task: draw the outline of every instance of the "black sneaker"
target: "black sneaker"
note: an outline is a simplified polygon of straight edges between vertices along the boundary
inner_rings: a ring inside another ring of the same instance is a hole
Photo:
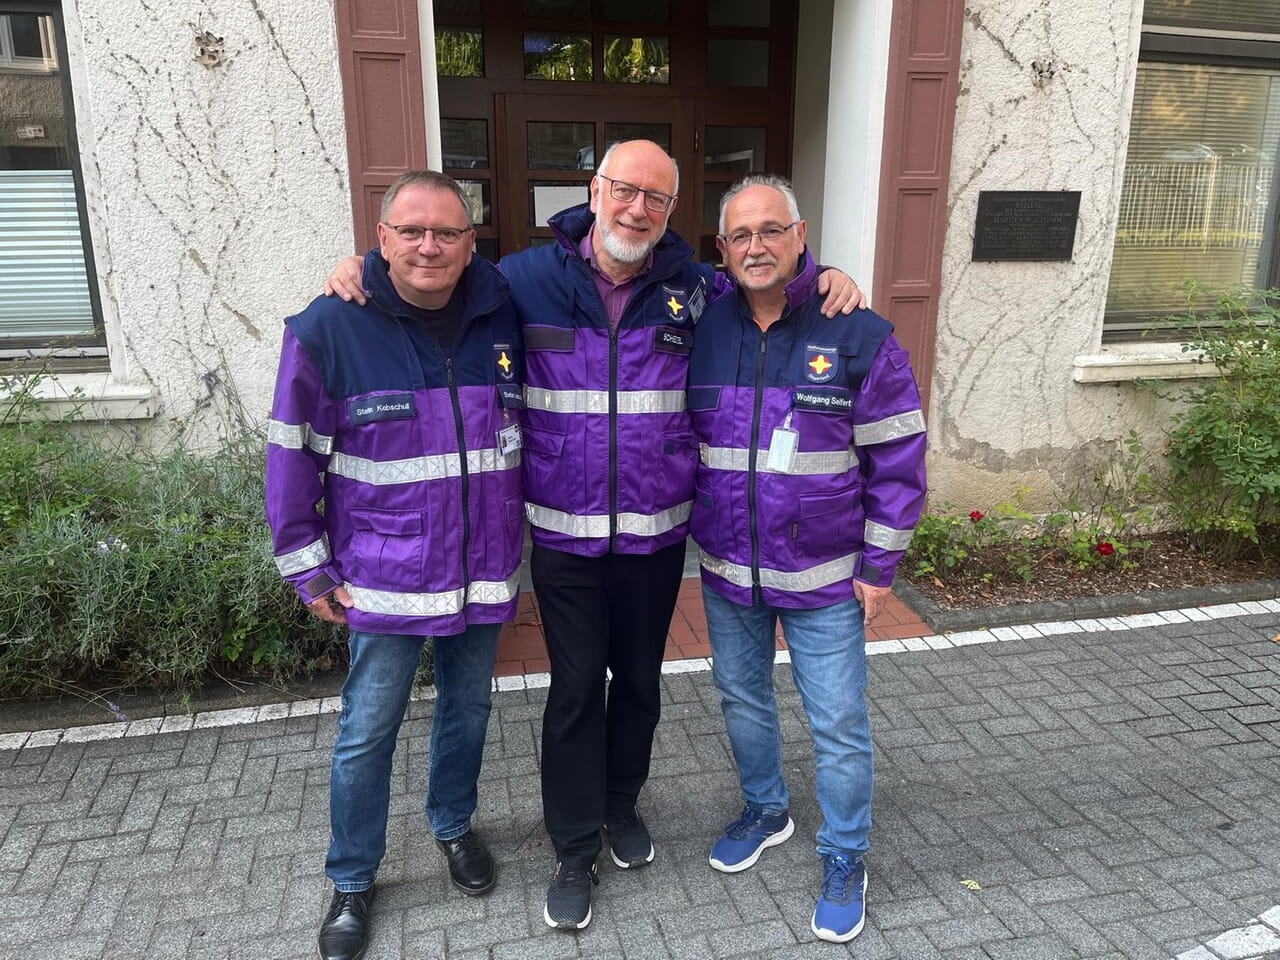
[[[618,867],[625,869],[643,866],[653,861],[655,854],[649,831],[639,814],[634,809],[619,818],[607,821],[604,828],[605,837],[609,846],[611,858]]]
[[[544,919],[548,926],[563,930],[579,930],[585,928],[591,921],[591,887],[599,882],[594,862],[588,869],[569,866],[558,862],[547,891],[546,903],[544,909]]]

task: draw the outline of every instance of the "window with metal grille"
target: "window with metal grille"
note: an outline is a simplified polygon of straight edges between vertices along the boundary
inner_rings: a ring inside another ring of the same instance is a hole
[[[1280,283],[1278,156],[1280,152],[1280,5],[1273,0],[1147,0],[1137,78],[1104,328],[1104,340],[1134,339],[1159,316],[1186,312],[1188,282],[1209,290],[1244,284],[1268,288]]]

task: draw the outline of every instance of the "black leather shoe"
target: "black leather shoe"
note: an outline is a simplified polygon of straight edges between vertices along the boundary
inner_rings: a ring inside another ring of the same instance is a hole
[[[373,888],[357,892],[342,892],[335,889],[328,912],[321,926],[318,941],[319,953],[322,960],[360,960],[364,955],[367,943],[368,913],[374,897]]]
[[[478,895],[488,892],[496,883],[496,871],[493,859],[482,841],[474,831],[469,830],[459,837],[446,841],[437,839],[436,843],[447,859],[449,872],[453,883],[466,895]]]

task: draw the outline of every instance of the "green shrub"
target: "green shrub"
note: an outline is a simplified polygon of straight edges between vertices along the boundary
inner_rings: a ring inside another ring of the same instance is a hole
[[[1181,400],[1181,410],[1173,415],[1166,451],[1171,478],[1168,494],[1177,523],[1195,537],[1198,546],[1224,557],[1236,556],[1259,541],[1259,529],[1280,522],[1280,309],[1280,289],[1264,292],[1241,287],[1220,293],[1209,311],[1164,319],[1185,337],[1183,348],[1196,363],[1215,365],[1219,374],[1161,394]],[[1203,302],[1200,289],[1188,284],[1189,303]]]
[[[180,448],[156,457],[127,439],[103,444],[61,423],[25,422],[12,410],[0,417],[0,581],[6,586],[6,602],[0,609],[0,696],[51,690],[139,686],[183,691],[227,672],[279,679],[304,673],[341,655],[342,632],[309,616],[275,568],[263,514],[263,438],[249,433],[207,457]]]

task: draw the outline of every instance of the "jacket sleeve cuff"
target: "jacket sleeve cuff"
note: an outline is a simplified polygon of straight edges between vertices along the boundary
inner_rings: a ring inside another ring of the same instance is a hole
[[[880,564],[870,561],[863,557],[859,557],[854,570],[854,578],[868,585],[880,587],[887,587],[892,585],[896,571],[896,563],[888,564]]]
[[[337,572],[332,566],[327,565],[290,579],[299,597],[304,605],[309,604],[315,600],[330,593],[343,583]]]

